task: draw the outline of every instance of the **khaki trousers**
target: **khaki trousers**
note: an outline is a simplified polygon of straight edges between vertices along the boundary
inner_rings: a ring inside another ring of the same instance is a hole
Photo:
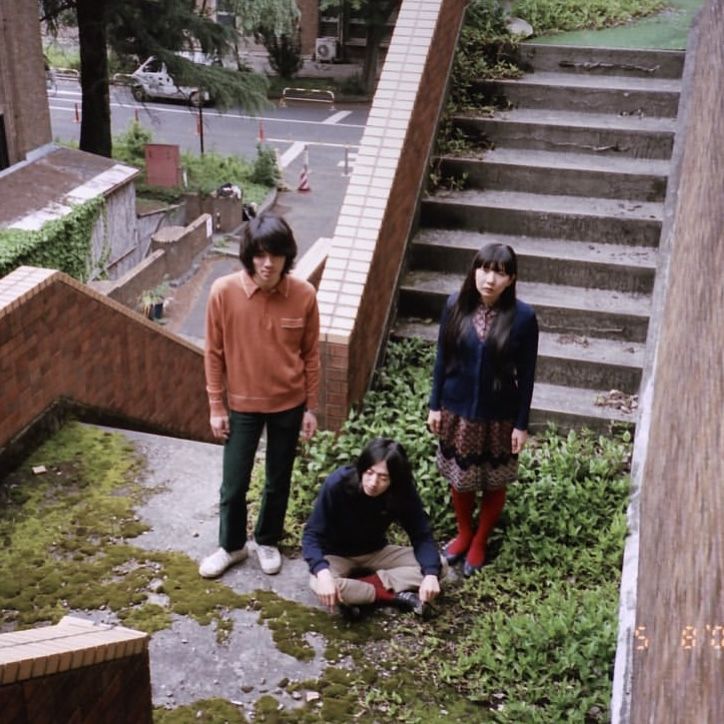
[[[375,598],[375,588],[369,583],[348,577],[352,571],[362,569],[370,571],[379,577],[384,587],[395,592],[418,589],[423,579],[423,575],[412,548],[395,545],[388,545],[383,548],[368,554],[351,557],[345,557],[328,554],[324,557],[329,563],[330,570],[336,583],[342,603],[349,604],[371,604]],[[317,594],[317,575],[310,575],[310,587]],[[443,560],[442,578],[447,574],[447,565]]]

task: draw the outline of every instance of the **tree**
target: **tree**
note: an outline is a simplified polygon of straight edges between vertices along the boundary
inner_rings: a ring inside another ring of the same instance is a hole
[[[380,45],[385,35],[387,23],[395,10],[399,8],[402,0],[321,0],[320,9],[338,8],[345,14],[352,12],[365,19],[366,33],[365,57],[363,66],[361,82],[363,87],[368,94],[372,93],[376,84]]]
[[[221,58],[234,41],[235,31],[214,22],[205,11],[204,3],[198,9],[194,0],[39,0],[41,18],[52,33],[62,24],[77,24],[80,49],[82,111],[80,149],[109,157],[112,149],[109,96],[108,53],[109,47],[121,57],[132,56],[141,61],[151,55],[157,56],[164,62],[177,83],[207,90],[221,109],[237,103],[251,112],[256,112],[266,105],[266,79],[245,69],[238,71],[216,66],[197,65],[175,54],[176,50],[201,48],[205,53]],[[242,0],[248,6],[268,7],[269,3],[287,4],[293,0]]]
[[[241,34],[247,36],[253,35],[258,41],[262,42],[268,53],[271,67],[283,78],[292,78],[304,64],[301,53],[300,12],[295,0],[226,0],[228,6],[235,12],[237,19],[237,26]]]

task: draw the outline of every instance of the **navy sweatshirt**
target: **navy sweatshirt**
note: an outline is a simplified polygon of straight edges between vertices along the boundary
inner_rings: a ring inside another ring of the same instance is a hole
[[[403,511],[394,514],[387,510],[388,491],[377,497],[368,496],[360,489],[352,489],[346,481],[354,472],[354,467],[350,465],[339,468],[327,477],[321,488],[302,536],[302,552],[312,574],[330,566],[325,558],[326,554],[350,557],[374,552],[383,548],[387,543],[386,533],[392,522],[398,522],[409,536],[423,575],[430,574],[440,576],[440,557],[433,539],[428,518],[415,487],[410,489]]]

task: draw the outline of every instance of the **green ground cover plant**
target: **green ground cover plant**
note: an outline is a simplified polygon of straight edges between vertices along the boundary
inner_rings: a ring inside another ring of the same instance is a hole
[[[533,26],[535,33],[539,35],[581,29],[598,29],[626,23],[638,18],[644,17],[660,11],[666,7],[664,0],[579,0],[575,3],[564,0],[517,0],[513,6],[514,14],[526,20]]]
[[[324,637],[327,667],[318,679],[289,684],[288,690],[317,691],[321,698],[284,711],[269,693],[255,702],[255,722],[444,722],[457,721],[532,722],[607,722],[616,634],[617,591],[624,537],[630,434],[599,436],[586,432],[561,435],[551,429],[536,437],[522,455],[520,481],[509,488],[508,502],[488,548],[488,563],[478,577],[446,584],[431,621],[380,612],[354,626],[322,610],[286,601],[269,590],[241,596],[219,582],[200,580],[195,562],[182,553],[141,550],[133,541],[146,527],[134,511],[152,491],[142,484],[145,463],[123,435],[69,422],[0,484],[0,631],[55,622],[68,612],[104,609],[125,624],[152,633],[170,625],[172,614],[190,616],[203,625],[213,625],[219,647],[227,645],[234,608],[257,610],[279,650],[304,661],[315,655],[305,636],[312,630]],[[295,473],[285,553],[298,554],[300,532],[322,479],[338,465],[351,461],[372,435],[387,435],[403,442],[412,460],[419,489],[432,518],[437,539],[442,543],[453,530],[447,487],[434,468],[435,441],[424,428],[433,346],[418,340],[390,342],[385,362],[363,407],[351,415],[338,437],[324,431],[302,450]],[[219,699],[200,701],[172,711],[156,709],[156,722],[246,721],[240,707]],[[168,596],[167,607],[148,602],[150,591]],[[251,495],[258,495],[260,480],[256,472]],[[43,464],[47,472],[35,476],[31,467]]]
[[[484,574],[445,592],[433,625],[408,632],[414,642],[399,631],[400,648],[384,652],[392,678],[371,692],[358,690],[358,705],[401,721],[434,721],[438,711],[442,722],[458,707],[477,704],[477,716],[500,722],[606,721],[615,648],[618,584],[625,533],[631,435],[626,431],[603,437],[584,431],[561,436],[551,429],[533,439],[522,455],[520,481],[510,487],[507,505],[490,541]],[[413,463],[417,483],[439,541],[446,540],[454,531],[448,488],[434,467],[435,440],[424,428],[435,348],[417,339],[390,342],[386,359],[361,410],[352,414],[337,438],[323,431],[304,451],[296,468],[291,506],[293,539],[297,540],[318,487],[330,470],[351,460],[373,435],[391,436],[404,444]],[[431,683],[422,691],[402,675],[412,654],[415,662],[414,680]]]
[[[87,280],[91,274],[90,257],[92,234],[96,223],[105,205],[105,201],[101,196],[74,207],[72,211],[63,218],[47,222],[38,230],[0,229],[0,278],[19,266],[28,265],[60,270],[81,281]]]

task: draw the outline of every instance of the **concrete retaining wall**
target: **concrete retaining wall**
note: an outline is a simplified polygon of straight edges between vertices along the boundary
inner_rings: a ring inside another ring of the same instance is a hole
[[[629,514],[631,535],[627,543],[620,606],[620,624],[612,709],[613,722],[724,722],[724,697],[720,694],[724,673],[724,555],[722,463],[724,452],[721,418],[724,407],[724,327],[720,321],[724,302],[724,247],[722,243],[724,184],[724,96],[720,87],[724,68],[724,5],[718,0],[709,0],[701,11],[686,60],[680,116],[674,152],[674,173],[671,179],[654,296],[654,306],[641,399],[641,415],[632,465],[633,495]]]
[[[187,227],[171,226],[162,227],[154,235],[151,242],[151,254],[121,277],[112,282],[91,283],[92,288],[132,309],[138,309],[139,299],[143,292],[155,287],[166,279],[178,279],[188,272],[197,256],[211,244],[211,220],[210,215],[204,214]]]

